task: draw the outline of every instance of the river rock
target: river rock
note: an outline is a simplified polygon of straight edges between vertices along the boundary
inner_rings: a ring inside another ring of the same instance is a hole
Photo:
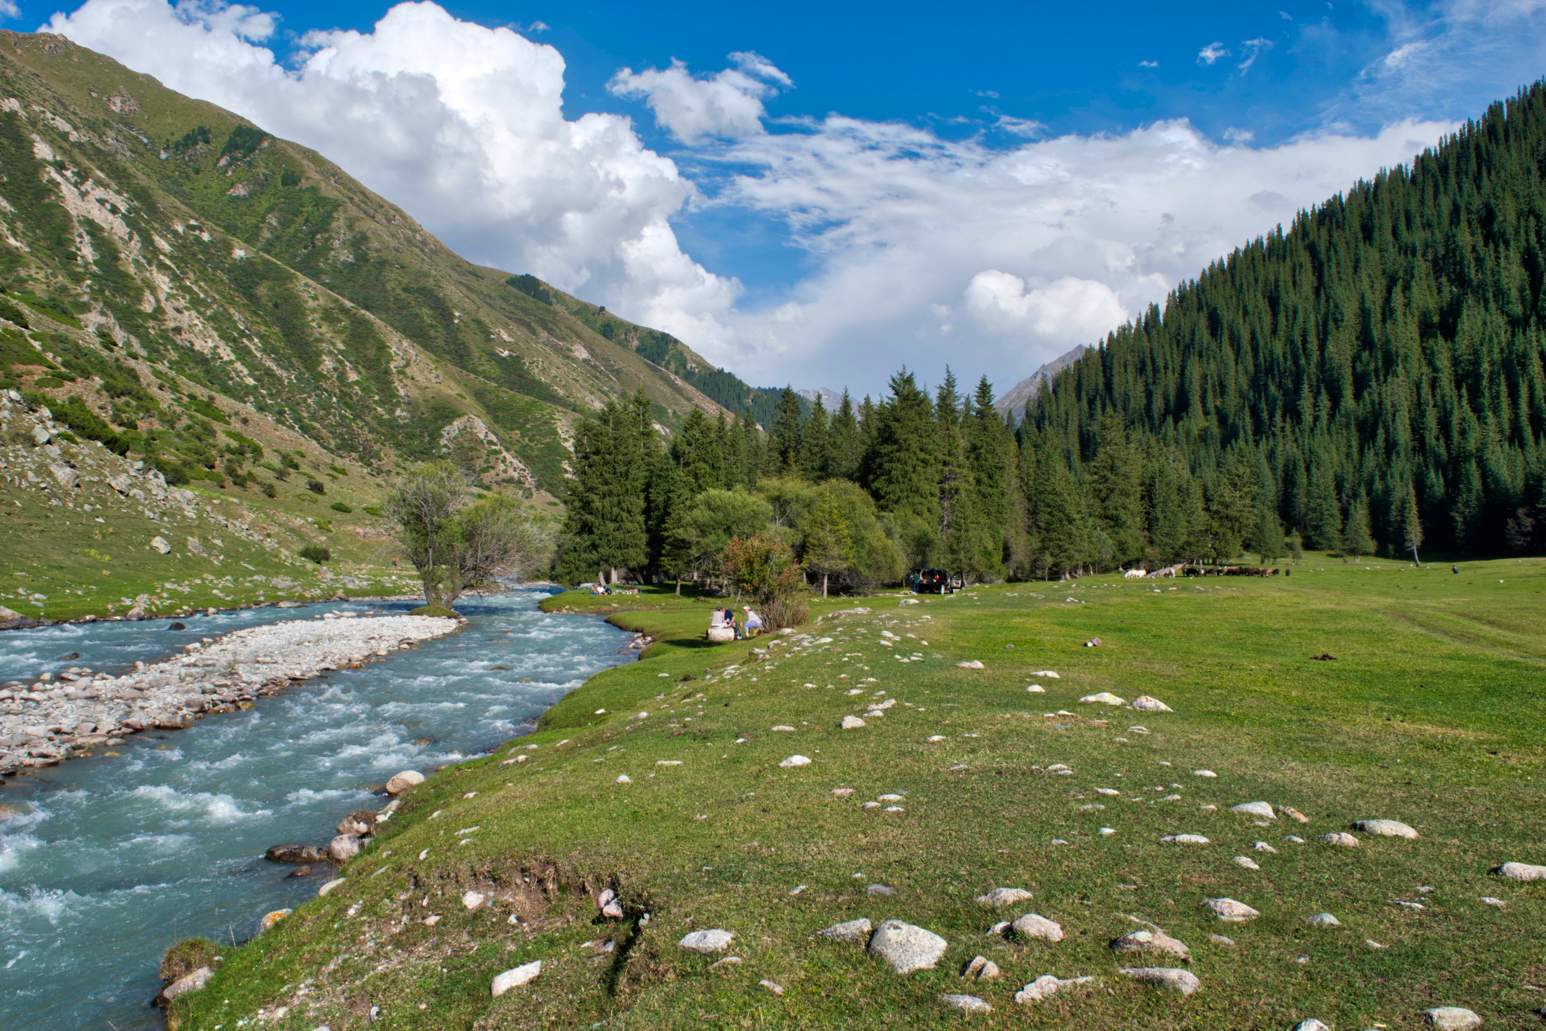
[[[1143,929],[1128,932],[1113,940],[1109,945],[1110,949],[1119,953],[1156,953],[1174,956],[1184,961],[1189,961],[1189,949],[1184,943],[1160,930]]]
[[[292,912],[290,908],[285,908],[268,912],[261,918],[259,928],[260,933],[268,931]]]
[[[1140,982],[1177,992],[1184,996],[1192,995],[1200,986],[1200,981],[1194,974],[1180,968],[1140,967],[1138,968],[1121,968],[1121,973]]]
[[[424,782],[424,775],[414,770],[404,770],[394,775],[386,782],[385,789],[389,795],[397,796]]]
[[[1094,977],[1085,976],[1063,979],[1050,974],[1044,974],[1024,986],[1013,998],[1016,1004],[1027,1005],[1041,1001],[1069,988],[1093,983]]]
[[[1385,819],[1358,820],[1352,825],[1353,829],[1369,835],[1410,839],[1417,839],[1419,835],[1417,831],[1403,822]]]
[[[1497,874],[1507,879],[1526,882],[1546,880],[1546,866],[1514,862],[1505,862],[1495,870]]]
[[[282,844],[270,847],[264,854],[264,858],[271,862],[293,864],[308,864],[329,861],[328,849],[322,847],[296,844]]]
[[[1466,1031],[1482,1026],[1482,1019],[1474,1012],[1463,1007],[1444,1006],[1429,1009],[1423,1012],[1427,1026],[1443,1031]]]
[[[868,948],[869,953],[885,961],[895,973],[904,975],[920,969],[932,969],[943,955],[947,946],[946,939],[923,928],[893,918],[882,923],[872,935]]]
[[[1028,901],[1033,897],[1031,892],[1022,888],[1002,887],[996,887],[981,895],[976,897],[975,901],[978,905],[990,908],[997,908]]]
[[[1019,938],[1027,940],[1039,940],[1055,943],[1064,939],[1064,931],[1057,922],[1035,913],[1027,913],[1014,920],[1009,929]]]
[[[1206,898],[1201,905],[1222,922],[1231,923],[1245,923],[1260,916],[1260,912],[1247,904],[1227,897]]]
[[[527,985],[538,977],[542,968],[542,960],[537,960],[526,964],[504,971],[494,977],[491,983],[491,995],[496,998],[513,988]]]
[[[203,988],[213,976],[213,970],[205,965],[166,986],[156,997],[155,1002],[157,1006],[165,1007],[174,999],[184,994]]]
[[[725,951],[731,943],[734,937],[732,933],[723,929],[706,929],[689,933],[679,940],[679,947],[685,950],[702,954],[713,954]]]
[[[829,926],[818,933],[822,937],[849,944],[864,944],[868,941],[873,929],[871,921],[867,918],[858,918]]]
[[[378,817],[377,813],[367,810],[361,810],[350,813],[339,822],[336,829],[338,834],[362,837],[371,835]]]
[[[328,858],[341,865],[361,852],[361,839],[353,835],[347,834],[340,834],[331,840],[327,849]]]
[[[1276,814],[1271,804],[1264,801],[1252,801],[1231,806],[1231,811],[1239,814],[1252,816],[1268,820],[1276,820]]]
[[[341,877],[330,880],[319,886],[317,893],[318,897],[328,895],[346,882],[346,878]]]

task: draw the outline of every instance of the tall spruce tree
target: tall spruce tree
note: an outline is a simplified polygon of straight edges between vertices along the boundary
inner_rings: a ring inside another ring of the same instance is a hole
[[[829,474],[834,478],[856,480],[859,473],[859,465],[863,450],[863,442],[860,427],[850,395],[845,388],[830,427],[830,463]]]
[[[799,472],[802,428],[802,415],[798,396],[791,387],[787,386],[780,392],[775,420],[769,432],[763,468],[768,475],[786,475]]]
[[[811,411],[802,429],[799,468],[805,477],[813,481],[821,481],[832,476],[832,443],[829,421],[823,401],[819,395],[813,401]]]

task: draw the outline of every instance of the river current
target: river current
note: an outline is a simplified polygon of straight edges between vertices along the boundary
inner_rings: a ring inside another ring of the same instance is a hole
[[[524,588],[459,604],[470,623],[460,632],[354,670],[331,672],[256,703],[250,710],[209,716],[185,730],[140,734],[115,744],[116,755],[73,760],[0,788],[0,803],[22,812],[0,821],[0,1028],[159,1028],[162,1020],[149,1003],[159,988],[156,967],[166,946],[192,935],[239,941],[252,936],[263,912],[296,905],[313,896],[327,869],[308,879],[285,879],[291,868],[264,862],[262,851],[279,842],[324,843],[348,810],[380,807],[385,798],[371,791],[400,769],[429,769],[474,756],[529,728],[538,715],[597,671],[626,660],[627,635],[595,619],[543,614],[535,606],[548,591]],[[170,630],[171,620],[70,625],[0,633],[0,681],[25,678],[77,664],[111,672],[170,655],[192,640],[278,620],[315,617],[329,610],[406,611],[405,604],[330,603],[286,610],[258,609],[182,618],[187,630]]]

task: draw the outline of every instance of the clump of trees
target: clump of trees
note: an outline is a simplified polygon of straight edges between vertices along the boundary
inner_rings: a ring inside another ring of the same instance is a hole
[[[448,461],[417,465],[400,479],[389,495],[384,512],[396,528],[398,540],[421,578],[426,604],[420,613],[448,615],[463,592],[490,584],[499,576],[515,576],[545,566],[552,550],[544,525],[525,504],[503,493],[477,497],[463,473]]]

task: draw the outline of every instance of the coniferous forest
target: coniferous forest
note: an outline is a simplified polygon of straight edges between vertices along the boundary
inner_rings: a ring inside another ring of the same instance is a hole
[[[1537,83],[1414,160],[1300,216],[1291,227],[1242,248],[1172,294],[1162,314],[1154,308],[1067,370],[1029,408],[1028,421],[1037,440],[1064,453],[1079,476],[1087,476],[1113,426],[1124,425],[1152,456],[1186,466],[1213,499],[1232,478],[1258,490],[1264,533],[1271,514],[1313,548],[1337,549],[1345,541],[1371,539],[1383,552],[1404,552],[1417,537],[1444,553],[1467,556],[1540,550],[1546,543],[1542,514],[1546,432],[1546,181],[1546,88]]]

